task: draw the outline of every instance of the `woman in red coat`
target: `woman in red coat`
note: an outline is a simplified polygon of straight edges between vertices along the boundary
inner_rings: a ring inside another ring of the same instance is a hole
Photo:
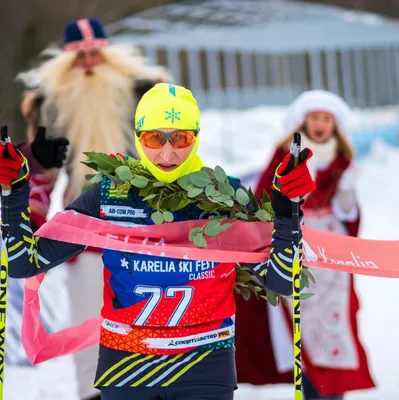
[[[287,137],[279,143],[268,166],[261,175],[256,191],[259,196],[266,190],[270,196],[272,181],[276,168],[288,152],[293,132],[298,131],[302,133],[302,146],[312,148],[314,162],[308,166],[314,173],[317,189],[306,198],[303,207],[305,224],[320,230],[353,236],[358,236],[360,217],[354,185],[357,175],[353,150],[346,137],[353,116],[348,106],[340,97],[325,91],[308,91],[300,95],[289,108],[284,127]],[[347,391],[367,389],[375,386],[369,372],[366,353],[359,339],[357,321],[359,303],[354,287],[354,275],[327,270],[311,270],[318,283],[311,285],[311,292],[317,294],[302,303],[302,356],[305,376],[303,386],[305,400],[329,399],[341,400]],[[258,385],[282,383],[292,383],[293,352],[290,308],[268,306],[263,300],[251,299],[247,302],[237,296],[236,334],[238,382]]]

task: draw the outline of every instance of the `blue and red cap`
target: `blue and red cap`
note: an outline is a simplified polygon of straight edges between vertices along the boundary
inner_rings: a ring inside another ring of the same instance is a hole
[[[84,51],[103,48],[109,45],[108,37],[100,21],[96,19],[91,18],[89,19],[82,19],[69,23],[64,30],[64,51]]]

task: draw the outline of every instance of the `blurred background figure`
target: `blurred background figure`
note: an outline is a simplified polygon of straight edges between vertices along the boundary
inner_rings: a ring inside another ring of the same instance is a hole
[[[265,191],[270,197],[273,177],[278,166],[289,150],[294,131],[302,133],[302,145],[311,149],[314,155],[309,167],[313,174],[318,188],[304,200],[304,224],[318,230],[334,232],[343,235],[358,236],[360,216],[355,187],[358,173],[354,160],[354,151],[347,138],[353,117],[348,105],[338,96],[328,91],[306,91],[296,99],[287,110],[284,129],[287,136],[277,144],[276,150],[269,164],[261,175],[255,193],[261,197]],[[319,269],[312,271],[316,280],[311,290],[316,296],[303,302],[301,310],[303,358],[305,374],[304,391],[306,400],[327,399],[342,400],[345,393],[349,391],[373,388],[374,384],[368,369],[368,360],[358,334],[358,320],[359,302],[354,286],[354,276],[346,273]],[[253,298],[247,302],[237,297],[237,337],[236,341],[238,377],[240,382],[259,383],[254,374],[264,383],[292,383],[292,346],[290,327],[292,305],[289,301],[289,311],[283,306],[276,308]],[[262,368],[265,359],[269,359],[269,368]],[[263,314],[267,322],[260,320]],[[255,328],[249,332],[248,326]],[[272,349],[264,344],[271,344]]]
[[[157,82],[169,81],[169,76],[164,68],[149,65],[136,48],[125,45],[110,45],[109,40],[101,23],[95,19],[83,19],[67,24],[64,34],[64,46],[62,50],[53,48],[44,51],[51,58],[45,61],[38,67],[20,74],[18,78],[23,82],[28,90],[24,98],[22,106],[28,128],[28,135],[35,131],[39,123],[43,124],[52,136],[63,135],[72,143],[66,162],[67,183],[65,181],[64,206],[79,196],[85,183],[85,175],[92,171],[80,162],[85,151],[93,151],[115,154],[119,151],[135,155],[133,129],[134,123],[133,119],[135,106],[142,95]],[[70,322],[74,325],[99,315],[102,302],[102,277],[99,271],[102,266],[101,252],[90,248],[67,267],[70,311]],[[99,393],[93,386],[98,354],[98,349],[94,347],[74,355],[79,395],[80,400],[99,399]],[[34,180],[34,188],[31,192],[31,198],[38,192],[44,193],[40,205],[32,208],[32,219],[45,218],[48,211],[51,193],[58,174],[56,169]]]

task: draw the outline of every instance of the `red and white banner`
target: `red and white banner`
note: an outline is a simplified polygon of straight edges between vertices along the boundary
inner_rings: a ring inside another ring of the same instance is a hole
[[[399,251],[399,240],[392,241],[372,240],[346,236],[328,232],[321,231],[304,226],[303,228],[304,246],[304,257],[303,264],[309,267],[329,269],[339,271],[374,276],[394,278],[399,278],[399,264],[397,261],[397,255]]]
[[[155,226],[140,226],[129,228],[67,210],[57,214],[37,232],[38,236],[56,240],[88,246],[147,254],[151,255],[220,262],[238,262],[259,263],[267,260],[271,245],[272,223],[231,221],[232,227],[210,240],[206,249],[199,249],[188,239],[191,228],[203,226],[206,221],[202,220],[178,222]],[[303,226],[304,256],[304,264],[311,267],[328,269],[366,275],[399,278],[399,264],[396,256],[399,252],[399,241],[386,241],[359,239],[316,230]],[[44,274],[26,279],[24,302],[22,333],[22,342],[30,362],[36,364],[50,359],[79,351],[98,343],[99,331],[102,321],[101,317],[86,321],[79,325],[51,334],[46,332],[40,320],[40,307],[39,290]]]
[[[272,223],[257,222],[225,221],[233,224],[229,229],[213,238],[208,238],[208,245],[206,249],[197,248],[189,239],[189,233],[192,228],[204,226],[205,220],[187,221],[148,226],[126,227],[71,211],[66,211],[57,214],[36,233],[39,236],[51,239],[93,247],[127,251],[151,255],[220,262],[238,262],[259,263],[267,260],[271,244]],[[322,268],[381,277],[399,277],[399,264],[396,259],[399,252],[399,241],[388,241],[361,239],[321,231],[303,226],[304,254],[304,264],[310,267]]]

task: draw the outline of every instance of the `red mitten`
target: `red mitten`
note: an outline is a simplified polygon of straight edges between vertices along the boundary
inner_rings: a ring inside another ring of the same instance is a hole
[[[311,158],[313,154],[311,150],[306,148],[301,151],[299,156],[298,165],[294,166],[295,162],[294,155],[290,153],[285,156],[283,160],[277,168],[276,171],[273,183],[273,189],[277,190],[283,195],[291,199],[298,197],[302,197],[314,191],[316,187],[316,185],[311,175],[307,166],[307,161]]]
[[[15,181],[19,181],[27,178],[28,174],[21,171],[22,167],[27,165],[26,160],[18,150],[13,146],[11,142],[8,142],[4,144],[0,143],[0,183],[6,185],[11,185]]]

